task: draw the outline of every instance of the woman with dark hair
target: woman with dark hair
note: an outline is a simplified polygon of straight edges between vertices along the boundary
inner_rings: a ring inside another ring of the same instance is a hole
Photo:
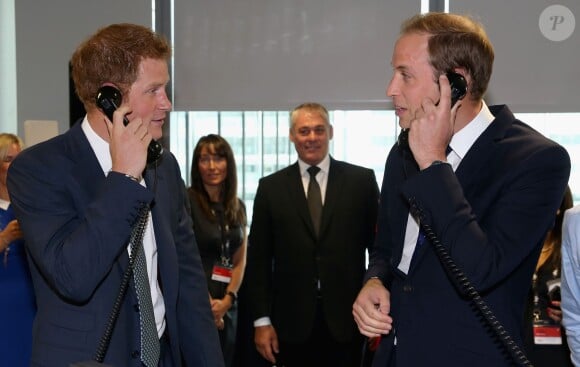
[[[569,350],[564,329],[561,325],[562,313],[560,305],[562,226],[565,211],[573,206],[573,199],[571,191],[567,186],[561,205],[556,213],[554,224],[551,230],[547,233],[533,277],[528,303],[525,315],[525,340],[526,354],[535,367],[551,366],[572,367]]]
[[[235,161],[231,147],[225,139],[218,135],[209,134],[198,141],[193,154],[191,173],[191,186],[188,190],[195,235],[208,283],[210,302],[216,325],[218,329],[226,366],[232,366],[237,326],[237,294],[242,282],[246,261],[247,234],[246,229],[247,221],[244,203],[237,197],[237,178]]]

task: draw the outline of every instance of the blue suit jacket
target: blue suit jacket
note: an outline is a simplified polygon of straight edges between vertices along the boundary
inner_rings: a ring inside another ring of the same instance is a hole
[[[173,358],[178,365],[215,367],[223,365],[219,341],[210,310],[206,283],[186,206],[183,184],[177,163],[170,153],[165,152],[157,167],[149,167],[145,174],[147,189],[118,173],[110,173],[106,178],[79,122],[66,133],[25,150],[14,161],[9,169],[8,185],[15,211],[25,236],[38,307],[37,317],[34,323],[32,366],[67,366],[72,362],[92,359],[119,290],[121,278],[128,264],[127,243],[140,203],[151,203],[158,254],[159,277],[166,308],[166,331],[169,336]],[[139,366],[139,315],[134,287],[130,286],[122,305],[105,362],[114,366]]]
[[[436,165],[419,172],[413,158],[404,158],[398,146],[392,148],[386,163],[379,214],[377,240],[366,277],[379,276],[391,292],[391,314],[394,320],[397,366],[506,366],[510,365],[493,337],[473,310],[470,302],[460,288],[456,287],[437,257],[431,244],[422,246],[406,276],[396,268],[401,259],[410,199],[414,200],[425,214],[424,222],[430,225],[455,262],[464,272],[510,334],[521,348],[523,311],[533,272],[545,234],[552,224],[569,177],[570,158],[564,149],[516,119],[505,105],[489,108],[496,118],[476,141],[461,162],[455,173],[449,165]],[[385,366],[394,341],[392,337],[383,337],[375,358],[374,366]]]

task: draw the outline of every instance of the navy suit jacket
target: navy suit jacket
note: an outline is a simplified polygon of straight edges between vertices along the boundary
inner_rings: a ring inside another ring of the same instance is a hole
[[[348,342],[358,333],[352,314],[352,304],[361,287],[365,269],[365,250],[373,245],[379,194],[375,176],[373,170],[331,159],[325,198],[321,220],[319,238],[315,235],[300,174],[298,162],[260,180],[254,203],[253,216],[249,237],[247,272],[245,283],[254,320],[269,315],[280,340],[296,343],[305,342],[312,329],[316,313],[317,295],[317,280],[320,280],[324,316],[334,338],[341,342]]]
[[[524,306],[533,273],[545,235],[552,224],[569,177],[570,158],[564,149],[516,119],[506,106],[494,106],[490,109],[496,118],[475,142],[454,172],[449,164],[435,165],[419,172],[410,154],[405,158],[398,146],[393,147],[387,159],[379,212],[377,240],[366,277],[379,276],[390,291],[392,314],[396,339],[396,366],[507,366],[511,364],[474,310],[461,288],[455,286],[429,243],[421,247],[406,276],[396,268],[401,259],[410,200],[416,202],[424,214],[424,222],[430,225],[457,265],[467,276],[518,345],[522,348],[522,326]],[[374,366],[386,366],[386,360],[393,347],[393,337],[383,337],[375,357]]]
[[[146,188],[118,173],[110,173],[106,178],[79,122],[66,133],[25,150],[14,161],[9,169],[8,186],[15,212],[25,236],[38,308],[33,330],[32,365],[62,367],[74,362],[91,359],[102,336],[128,262],[127,243],[141,203],[150,203],[158,254],[158,273],[166,309],[166,331],[169,337],[173,359],[178,365],[215,367],[224,366],[217,333],[210,310],[206,282],[186,205],[184,186],[175,157],[166,151],[156,167],[148,167],[145,174]],[[139,317],[135,288],[131,284],[121,307],[104,362],[114,366],[139,366]]]

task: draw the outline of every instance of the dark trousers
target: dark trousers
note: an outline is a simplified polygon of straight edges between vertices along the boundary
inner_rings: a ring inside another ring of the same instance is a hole
[[[363,337],[357,333],[352,341],[347,343],[342,343],[335,340],[332,336],[324,319],[320,302],[318,303],[316,314],[315,321],[311,335],[305,343],[290,343],[280,340],[280,354],[277,359],[276,367],[360,367],[363,342]]]
[[[223,355],[224,357],[225,367],[232,367],[235,353],[236,341],[237,326],[238,318],[237,308],[235,303],[226,313],[223,318],[224,320],[224,330],[218,330],[219,337]]]
[[[160,358],[159,367],[176,367],[172,359],[172,355],[171,350],[169,339],[167,331],[166,331],[160,339]]]
[[[382,336],[379,347],[376,351],[372,353],[372,361],[370,366],[375,367],[396,367],[396,347],[394,344],[394,333],[390,333],[392,334]]]

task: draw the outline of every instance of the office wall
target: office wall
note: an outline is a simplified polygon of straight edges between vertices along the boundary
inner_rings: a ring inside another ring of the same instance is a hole
[[[379,109],[392,108],[391,101],[385,95],[385,88],[391,75],[390,62],[392,47],[398,37],[401,20],[420,12],[421,0],[398,1],[395,7],[391,1],[379,0],[318,0],[314,1],[292,0],[175,0],[174,109],[179,111],[198,110],[287,110],[308,99],[324,103],[330,109]]]
[[[580,57],[580,0],[529,0],[525,1],[505,0],[457,0],[450,2],[450,12],[471,14],[483,24],[494,46],[495,56],[494,69],[488,92],[484,99],[490,104],[507,103],[514,112],[580,112],[578,89],[580,82],[580,69],[577,64]]]
[[[16,0],[14,4],[16,39],[16,76],[18,133],[23,134],[24,120],[58,120],[60,133],[69,127],[69,110],[68,61],[75,47],[99,27],[114,22],[132,22],[150,26],[152,21],[151,0],[103,0],[97,1],[59,0],[44,1],[30,0]],[[488,29],[498,51],[495,76],[488,97],[513,104],[519,112],[532,112],[577,111],[577,95],[574,91],[580,81],[579,70],[575,62],[578,58],[578,34],[577,30],[566,42],[549,42],[538,36],[538,26],[539,8],[533,11],[525,6],[518,16],[530,16],[531,20],[522,24],[510,21],[518,12],[514,0],[506,12],[504,4],[497,0],[491,5],[476,7],[472,4],[461,6],[459,1],[452,2],[451,11],[476,13]],[[377,54],[354,55],[385,66],[384,75],[377,75],[378,86],[373,94],[382,107],[384,96],[384,85],[388,79],[388,64],[391,50],[383,40],[376,49]],[[580,11],[576,0],[563,0],[577,16]],[[537,104],[522,96],[522,90],[541,100]],[[397,19],[389,33],[395,33],[401,21]],[[222,99],[219,94],[209,100],[214,103]],[[523,57],[519,53],[518,45],[526,48]],[[12,90],[3,83],[2,93]],[[219,83],[228,84],[231,79],[223,78]],[[501,27],[491,22],[500,18]],[[396,12],[406,12],[406,5]],[[523,42],[524,37],[531,35],[530,40]],[[533,4],[543,4],[542,0],[537,0]],[[253,82],[245,85],[256,87]],[[182,100],[189,100],[184,93]],[[508,65],[506,60],[514,62]],[[199,94],[192,99],[199,99]],[[503,9],[498,12],[492,9]],[[212,90],[217,89],[214,83]],[[530,71],[531,64],[534,70]]]
[[[111,23],[128,22],[151,26],[152,22],[152,0],[104,0],[94,1],[60,0],[41,1],[33,0],[16,0],[15,5],[15,14],[17,82],[17,106],[18,134],[24,135],[24,120],[55,120],[59,122],[59,133],[67,130],[69,126],[69,77],[68,62],[77,45],[99,28]]]

